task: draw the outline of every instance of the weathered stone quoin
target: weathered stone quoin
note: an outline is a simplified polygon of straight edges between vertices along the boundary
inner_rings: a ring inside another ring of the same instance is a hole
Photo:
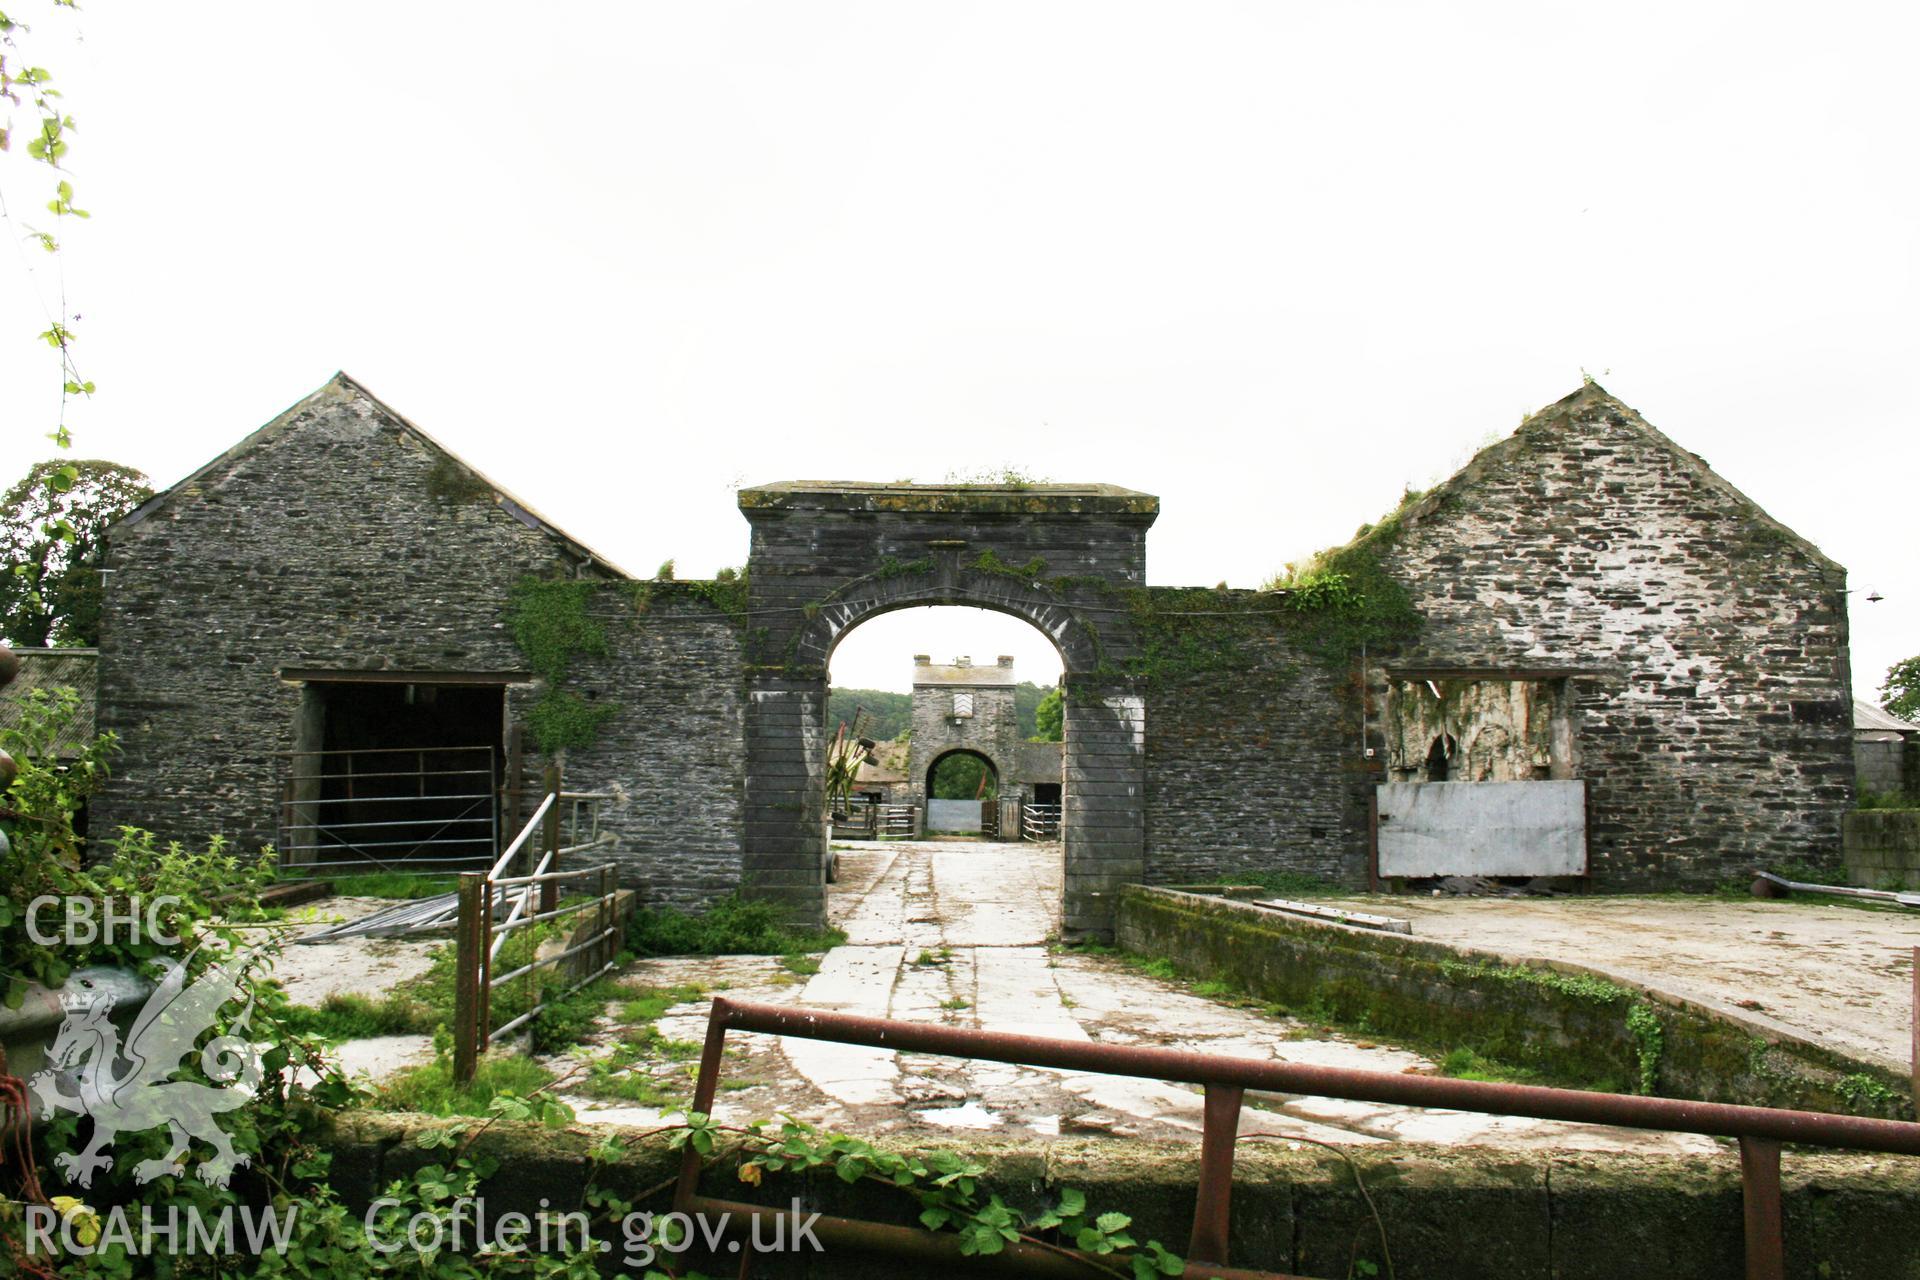
[[[641,583],[578,543],[342,375],[113,528],[101,640],[99,724],[120,734],[125,753],[94,813],[96,830],[132,821],[192,839],[218,832],[246,846],[273,840],[291,750],[311,738],[316,688],[376,683],[497,689],[500,743],[526,726],[525,772],[562,756],[570,786],[609,792],[623,875],[655,899],[697,905],[735,888],[822,917],[827,668],[836,643],[870,616],[919,604],[971,604],[1024,618],[1053,640],[1065,667],[1064,817],[1067,930],[1107,931],[1122,884],[1193,882],[1255,869],[1311,872],[1355,885],[1366,878],[1371,785],[1389,778],[1585,778],[1596,889],[1707,888],[1782,858],[1838,861],[1841,819],[1853,801],[1844,571],[1596,385],[1554,404],[1348,547],[1344,595],[1324,579],[1279,592],[1149,588],[1145,546],[1160,500],[1109,484],[917,485],[804,482],[748,487],[737,498],[751,534],[744,582]],[[529,628],[523,599],[528,581],[572,581],[567,628]],[[520,641],[532,633],[569,636],[561,651],[530,655]]]

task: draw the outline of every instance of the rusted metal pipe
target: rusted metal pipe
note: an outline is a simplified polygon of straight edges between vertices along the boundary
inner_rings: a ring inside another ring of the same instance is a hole
[[[1920,1156],[1920,1124],[1870,1118],[1318,1067],[1153,1048],[1063,1040],[777,1006],[718,997],[713,1001],[691,1111],[711,1114],[729,1028],[892,1050],[1205,1085],[1200,1179],[1186,1275],[1276,1279],[1276,1274],[1227,1268],[1232,1164],[1244,1089],[1267,1091],[1738,1138],[1741,1150],[1748,1280],[1784,1280],[1784,1235],[1780,1177],[1780,1144],[1787,1141]],[[863,1221],[821,1218],[815,1230],[823,1243],[957,1268],[964,1265],[958,1237]],[[680,1213],[730,1213],[751,1222],[785,1212],[696,1194],[703,1159],[690,1143],[686,1144],[673,1203]],[[1090,1262],[1061,1251],[1021,1244],[996,1255],[995,1265],[1033,1275],[1087,1275]],[[1916,1014],[1920,1016],[1920,949],[1916,949]],[[1916,1057],[1920,1059],[1920,1028],[1916,1027]]]
[[[721,998],[714,999],[710,1018],[731,1028],[902,1051],[1197,1084],[1226,1084],[1254,1090],[1738,1138],[1743,1137],[1920,1156],[1920,1123],[1844,1115],[1421,1076],[1214,1055],[1152,1047],[1104,1044],[882,1019]]]
[[[1746,1275],[1747,1280],[1784,1280],[1784,1228],[1781,1185],[1780,1143],[1743,1137],[1740,1142],[1742,1172]]]
[[[1061,1280],[1096,1280],[1103,1273],[1117,1277],[1129,1274],[1063,1248],[1055,1249],[1020,1241],[1008,1242],[999,1254],[971,1257],[960,1252],[962,1237],[953,1233],[938,1233],[919,1228],[822,1215],[815,1219],[808,1213],[809,1229],[829,1256],[835,1248],[885,1255],[893,1262],[930,1264],[938,1269],[922,1273],[928,1275],[1005,1273],[1009,1271]],[[793,1210],[712,1197],[693,1197],[690,1210],[706,1214],[710,1220],[728,1214],[725,1236],[745,1235],[756,1220],[771,1226],[792,1215]],[[1213,1280],[1302,1280],[1282,1273],[1239,1269],[1189,1261],[1183,1276]],[[760,1239],[772,1238],[775,1231],[762,1228]]]
[[[1221,1264],[1229,1262],[1230,1203],[1237,1131],[1244,1093],[1237,1085],[1208,1084],[1204,1093],[1202,1143],[1196,1205],[1188,1252],[1191,1259]]]

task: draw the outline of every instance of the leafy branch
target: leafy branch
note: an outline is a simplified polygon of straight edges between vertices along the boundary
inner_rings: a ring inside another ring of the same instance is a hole
[[[44,206],[55,218],[89,218],[90,212],[74,203],[75,192],[64,163],[71,149],[69,137],[77,128],[73,116],[65,110],[61,91],[52,85],[53,74],[30,57],[26,45],[33,28],[0,10],[0,104],[0,152],[11,151],[16,128],[11,108],[25,107],[33,113],[23,150],[30,163],[44,165],[54,173],[53,197]],[[36,336],[57,352],[61,386],[58,417],[50,437],[61,450],[72,447],[66,411],[72,398],[93,396],[97,386],[81,373],[74,355],[76,314],[69,314],[63,286],[57,315],[49,313],[47,327]],[[25,225],[23,237],[56,256],[61,248],[59,238],[43,229]],[[78,471],[70,466],[54,470],[47,482],[51,494],[63,493],[79,479]],[[46,533],[57,541],[72,542],[77,534],[69,522],[55,516],[46,526]],[[0,219],[13,223],[12,212],[0,194]],[[76,0],[50,0],[54,8],[77,9]]]

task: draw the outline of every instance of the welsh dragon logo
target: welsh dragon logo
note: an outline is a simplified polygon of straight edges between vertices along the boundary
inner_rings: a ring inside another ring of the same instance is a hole
[[[49,1065],[29,1080],[45,1118],[60,1108],[92,1119],[92,1134],[84,1151],[57,1154],[55,1164],[73,1183],[88,1188],[95,1171],[111,1167],[111,1158],[103,1153],[120,1133],[136,1133],[167,1125],[172,1143],[166,1155],[136,1164],[133,1177],[141,1185],[163,1175],[183,1175],[192,1139],[214,1147],[214,1155],[198,1164],[197,1175],[211,1186],[226,1187],[234,1169],[249,1164],[214,1118],[247,1104],[263,1077],[259,1052],[243,1035],[254,1004],[250,991],[234,1029],[211,1040],[199,1053],[202,1070],[220,1086],[171,1079],[202,1035],[213,1025],[222,1006],[241,997],[245,972],[255,953],[249,949],[213,962],[189,986],[187,978],[194,955],[184,961],[160,960],[164,975],[134,1020],[124,1046],[110,1016],[112,1000],[107,992],[87,989],[65,999],[67,1012],[48,1056]],[[77,1093],[62,1092],[67,1082],[77,1086]]]

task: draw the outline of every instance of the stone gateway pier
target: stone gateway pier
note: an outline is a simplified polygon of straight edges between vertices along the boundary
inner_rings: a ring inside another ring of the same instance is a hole
[[[707,581],[640,580],[608,562],[343,374],[113,527],[99,657],[99,725],[120,735],[125,754],[93,818],[296,851],[307,863],[421,865],[491,847],[548,764],[562,765],[567,787],[607,797],[602,823],[625,879],[652,900],[695,906],[737,889],[816,921],[826,916],[827,669],[836,644],[869,617],[917,605],[966,604],[1023,618],[1052,640],[1066,675],[1060,767],[1066,934],[1109,932],[1122,887],[1294,871],[1357,887],[1379,877],[1377,787],[1571,786],[1585,798],[1551,834],[1557,861],[1443,868],[1615,890],[1706,889],[1785,859],[1839,862],[1841,822],[1853,799],[1845,571],[1597,385],[1586,385],[1287,580],[1261,590],[1152,585],[1146,555],[1160,500],[1109,484],[766,483],[738,493],[748,536],[744,567]],[[366,784],[397,772],[414,779],[418,796],[375,795]],[[1444,810],[1474,823],[1479,792],[1453,791]],[[923,788],[938,744],[929,734],[907,777]]]

